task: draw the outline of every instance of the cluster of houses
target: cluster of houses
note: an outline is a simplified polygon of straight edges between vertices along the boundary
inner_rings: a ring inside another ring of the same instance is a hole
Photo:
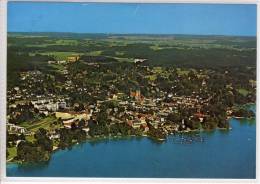
[[[27,133],[27,132],[26,128],[19,126],[9,123],[6,124],[7,130],[9,133],[16,133],[23,134]]]
[[[54,61],[56,60],[52,60],[48,61],[48,64],[64,64],[68,62],[66,60],[62,60]]]
[[[39,110],[39,112],[45,114],[46,116],[50,113],[48,112],[55,112],[59,110],[63,110],[67,108],[66,105],[65,99],[58,99],[54,101],[54,99],[39,99],[35,100],[32,100],[31,103],[33,104],[34,108]]]
[[[177,123],[167,123],[167,117],[170,113],[178,111],[178,107],[193,108],[198,109],[198,113],[192,115],[196,117],[202,122],[205,117],[205,115],[199,112],[199,110],[203,104],[207,104],[210,99],[201,99],[198,95],[184,96],[176,96],[176,94],[163,92],[151,81],[152,84],[148,87],[151,93],[161,94],[156,98],[149,98],[142,95],[140,89],[135,90],[131,90],[129,94],[107,92],[107,98],[102,101],[97,101],[95,105],[90,105],[80,112],[75,112],[71,106],[66,102],[69,97],[53,94],[49,94],[38,96],[29,93],[26,88],[16,87],[10,91],[8,91],[8,100],[12,99],[13,101],[24,100],[29,100],[35,109],[36,109],[41,113],[47,115],[54,114],[56,118],[62,120],[63,126],[71,129],[72,123],[77,124],[82,120],[88,122],[96,117],[99,111],[99,107],[106,101],[117,101],[118,107],[107,109],[108,119],[110,119],[112,123],[125,123],[134,128],[135,129],[141,129],[145,133],[149,131],[149,126],[156,128],[163,126],[164,131],[178,130],[179,126]],[[21,80],[25,80],[29,81],[29,85],[33,88],[34,83],[43,81],[42,73],[36,70],[36,71],[21,72],[20,74]],[[65,68],[62,72],[67,79],[62,86],[67,90],[72,89],[81,92],[87,92],[87,88],[81,87],[75,87],[71,78],[67,77],[69,71]],[[57,61],[48,61],[49,64],[65,64],[69,62],[75,62],[79,60],[79,56],[69,56],[67,60]],[[8,130],[13,130],[19,132],[26,132],[26,129],[8,123]],[[88,92],[89,95],[97,95],[103,91],[99,90],[100,86],[95,86],[96,91],[92,93]],[[135,59],[134,63],[142,63],[147,59]],[[164,102],[165,98],[171,99],[171,102]],[[202,81],[202,86],[206,85],[206,81]],[[128,99],[121,98],[128,95]],[[84,129],[85,131],[89,131],[89,127]],[[124,110],[120,112],[119,108]],[[183,126],[185,126],[183,120],[182,121]],[[12,106],[11,102],[8,106]]]
[[[177,97],[170,94],[167,95],[168,99],[170,97],[172,101],[170,102],[164,102],[162,98],[146,98],[141,95],[140,89],[135,91],[130,91],[129,98],[128,100],[124,100],[118,96],[121,95],[114,94],[112,98],[108,98],[107,100],[117,101],[118,107],[114,108],[108,108],[107,113],[110,120],[114,123],[126,123],[135,129],[141,129],[144,133],[150,130],[148,125],[152,126],[156,129],[160,126],[166,132],[178,131],[179,126],[179,122],[167,123],[167,118],[170,113],[174,112],[178,112],[179,107],[192,108],[197,109],[197,112],[191,115],[188,119],[195,118],[202,122],[207,115],[200,112],[201,105],[208,103],[209,99],[203,99],[196,95],[190,96],[185,96]],[[183,118],[181,124],[183,130],[185,127],[185,123]],[[121,112],[118,109],[125,109]]]
[[[76,55],[72,56],[68,56],[66,60],[56,60],[58,61],[54,60],[50,60],[49,59],[48,64],[60,64],[73,63],[79,60],[80,56],[79,55]]]

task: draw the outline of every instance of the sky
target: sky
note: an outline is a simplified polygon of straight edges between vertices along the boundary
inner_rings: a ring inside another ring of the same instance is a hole
[[[256,5],[242,4],[188,4],[154,4],[96,3],[74,3],[20,2],[8,2],[8,32],[64,32],[87,33],[115,33],[126,34],[130,33],[135,34],[185,34],[208,35],[229,35],[256,36]]]

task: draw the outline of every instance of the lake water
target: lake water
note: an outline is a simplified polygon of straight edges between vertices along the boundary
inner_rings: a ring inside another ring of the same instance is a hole
[[[54,177],[135,177],[148,178],[152,177],[159,178],[251,178],[256,178],[255,168],[256,170],[256,125],[255,120],[240,120],[230,119],[232,130],[229,131],[217,130],[213,132],[201,132],[200,135],[204,138],[204,142],[195,142],[191,144],[178,144],[173,141],[175,137],[171,135],[165,143],[157,143],[147,138],[133,138],[117,140],[106,140],[94,143],[88,142],[74,146],[71,150],[60,150],[54,153],[50,161],[46,164],[27,165],[19,166],[16,164],[7,164],[7,176]]]

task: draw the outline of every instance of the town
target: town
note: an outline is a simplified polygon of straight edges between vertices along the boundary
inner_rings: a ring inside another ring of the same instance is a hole
[[[44,56],[43,62],[48,69],[34,68],[27,70],[22,70],[18,72],[16,84],[8,87],[7,96],[7,161],[12,162],[33,162],[50,160],[51,151],[68,148],[75,144],[83,141],[104,138],[111,138],[131,136],[146,136],[156,141],[162,142],[167,140],[167,135],[184,132],[220,129],[230,130],[228,121],[229,117],[243,117],[250,118],[254,116],[253,112],[243,109],[241,105],[255,102],[256,83],[252,76],[245,77],[239,81],[235,70],[231,68],[222,68],[221,70],[170,66],[154,66],[149,64],[149,58],[135,58],[125,61],[105,56],[92,56],[81,54],[71,54],[61,61],[52,56]],[[248,67],[247,73],[255,69]]]

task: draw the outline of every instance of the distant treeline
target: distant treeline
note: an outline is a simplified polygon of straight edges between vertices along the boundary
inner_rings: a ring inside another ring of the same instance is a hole
[[[56,58],[51,54],[54,52],[68,52],[81,53],[81,60],[93,62],[109,63],[113,62],[117,62],[118,58],[134,59],[135,58],[147,59],[145,64],[155,66],[172,66],[198,68],[211,68],[236,67],[256,67],[256,37],[250,37],[206,36],[182,35],[137,35],[93,34],[61,33],[8,33],[8,62],[7,67],[8,75],[8,84],[15,83],[19,71],[23,71],[37,69],[48,69],[47,61]],[[96,56],[91,56],[89,53],[98,51],[101,52]],[[221,47],[215,48],[209,47],[215,44]],[[194,44],[197,46],[189,46],[189,43]],[[157,50],[157,43],[161,44]],[[201,42],[202,47],[199,46]],[[163,40],[162,44],[160,40]]]

